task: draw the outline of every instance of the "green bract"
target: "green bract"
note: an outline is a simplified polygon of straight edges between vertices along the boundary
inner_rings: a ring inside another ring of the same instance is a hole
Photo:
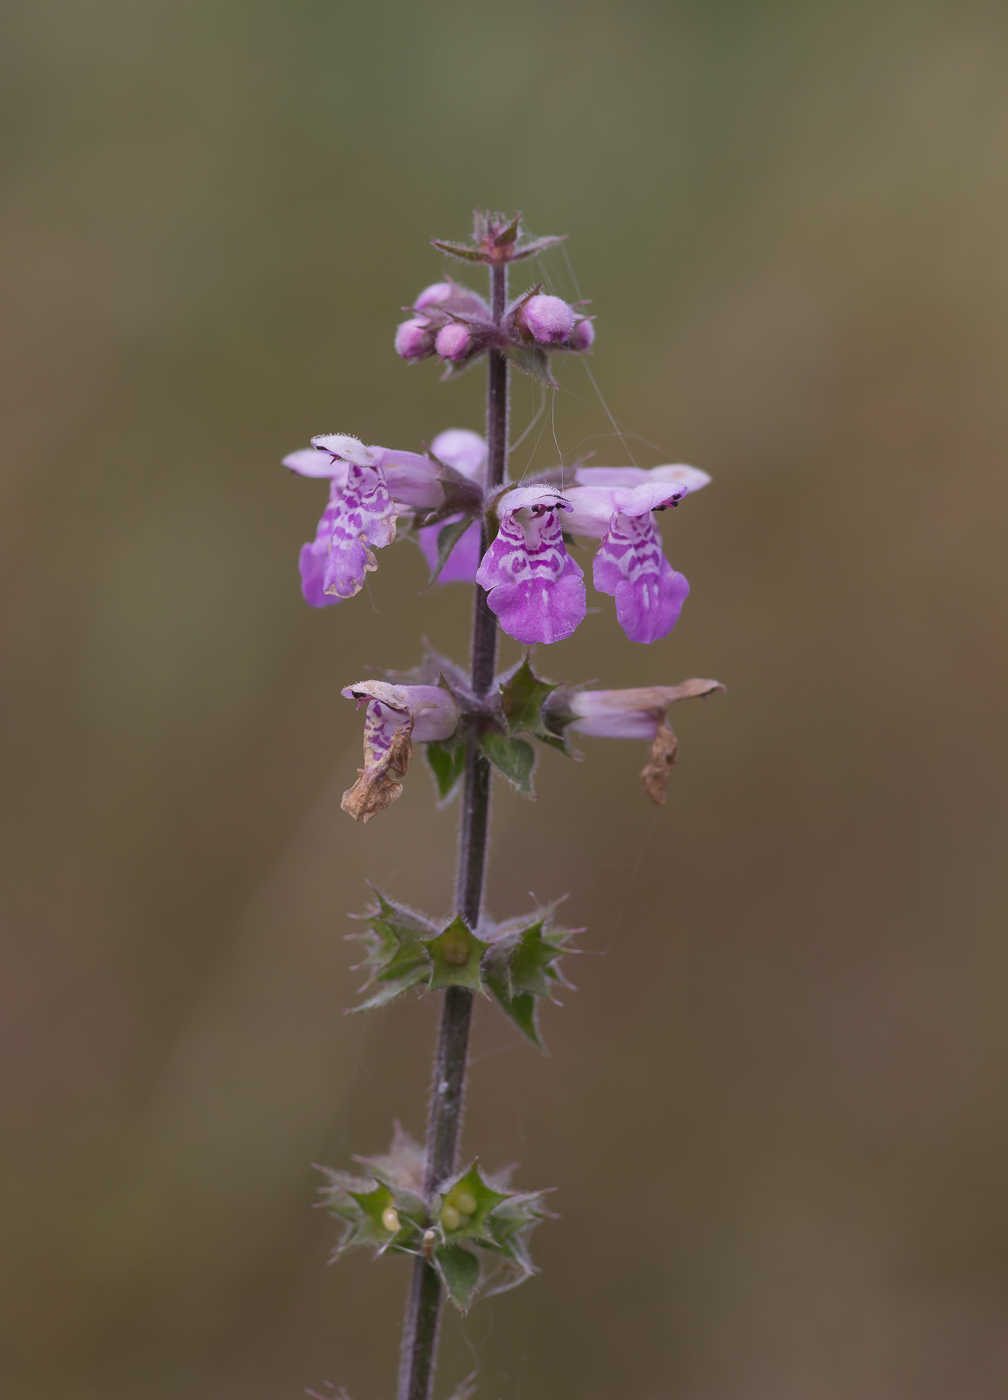
[[[536,1271],[528,1252],[528,1239],[537,1222],[550,1216],[544,1205],[544,1192],[512,1193],[501,1178],[484,1177],[477,1162],[444,1184],[429,1203],[422,1195],[424,1150],[397,1125],[390,1153],[372,1158],[355,1158],[369,1173],[362,1178],[324,1168],[329,1182],[321,1191],[326,1208],[345,1225],[336,1255],[353,1246],[369,1246],[379,1255],[389,1253],[426,1257],[435,1265],[453,1301],[465,1313],[479,1290],[488,1295],[514,1287]]]
[[[423,992],[457,985],[495,998],[507,1015],[539,1048],[543,1048],[537,1020],[536,998],[555,1000],[557,986],[568,985],[557,965],[563,953],[574,951],[567,945],[573,931],[552,923],[558,902],[525,916],[499,924],[481,923],[477,934],[458,915],[443,929],[438,922],[395,902],[376,890],[376,905],[359,917],[370,925],[365,932],[349,936],[364,941],[368,950],[364,963],[371,975],[361,990],[366,999],[354,1010],[372,1009],[385,1004],[414,987]]]

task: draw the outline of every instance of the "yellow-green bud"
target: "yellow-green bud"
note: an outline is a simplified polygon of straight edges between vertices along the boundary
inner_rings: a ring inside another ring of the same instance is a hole
[[[400,1228],[400,1223],[397,1211],[394,1206],[390,1205],[382,1213],[382,1223],[386,1230],[392,1233],[396,1233]]]
[[[441,1211],[440,1218],[442,1226],[448,1231],[453,1231],[458,1228],[461,1222],[461,1213],[451,1204],[446,1202]]]
[[[460,1191],[452,1193],[452,1202],[460,1213],[465,1216],[471,1216],[476,1212],[477,1204],[475,1197],[468,1191],[464,1189]]]

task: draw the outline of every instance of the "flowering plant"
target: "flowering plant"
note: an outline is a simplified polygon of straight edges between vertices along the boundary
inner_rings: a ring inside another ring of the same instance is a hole
[[[338,1253],[356,1244],[414,1260],[399,1371],[398,1400],[427,1400],[432,1388],[442,1298],[446,1295],[463,1311],[482,1293],[511,1288],[534,1273],[528,1238],[547,1212],[543,1191],[513,1191],[506,1173],[486,1174],[476,1160],[460,1171],[457,1159],[473,998],[485,994],[541,1049],[537,1004],[565,982],[559,966],[573,932],[555,922],[556,903],[499,924],[482,907],[493,770],[526,796],[533,793],[534,742],[569,753],[571,733],[649,741],[652,748],[640,776],[650,800],[662,806],[679,746],[667,718],[672,703],[724,689],[709,678],[625,690],[593,690],[551,682],[534,671],[529,653],[508,671],[496,673],[497,628],[528,647],[569,638],[588,612],[584,572],[566,547],[577,537],[598,541],[590,576],[595,591],[613,597],[618,622],[630,640],[648,645],[669,636],[690,589],[665,556],[658,519],[710,482],[693,466],[601,467],[554,468],[517,483],[508,477],[508,380],[511,367],[553,384],[550,356],[589,353],[595,338],[593,318],[536,285],[508,300],[509,265],[539,254],[558,238],[523,239],[519,218],[477,212],[471,245],[431,240],[444,254],[489,269],[490,301],[448,277],[421,292],[395,333],[395,349],[408,363],[438,357],[448,379],[485,357],[488,383],[485,438],[468,429],[446,429],[421,453],[369,445],[349,434],[322,434],[283,460],[295,474],[328,480],[328,497],[313,540],[302,546],[299,563],[304,600],[317,608],[353,599],[378,564],[376,552],[411,534],[428,560],[432,583],[462,582],[474,586],[473,639],[468,670],[429,649],[415,670],[349,684],[341,693],[364,708],[363,766],[341,802],[349,817],[366,824],[400,796],[418,744],[422,745],[442,803],[462,794],[454,911],[448,919],[432,919],[380,893],[362,916],[366,975],[359,1010],[374,1009],[408,993],[444,992],[424,1147],[397,1128],[388,1154],[357,1159],[365,1175],[329,1171],[323,1201],[345,1227]]]

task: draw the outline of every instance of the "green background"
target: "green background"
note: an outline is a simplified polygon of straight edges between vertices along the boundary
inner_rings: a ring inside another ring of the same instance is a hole
[[[3,1389],[14,1400],[271,1400],[344,1383],[355,1400],[391,1395],[406,1268],[362,1255],[325,1267],[337,1230],[312,1204],[322,1164],[385,1149],[394,1117],[420,1133],[437,998],[346,1019],[357,981],[343,913],[363,907],[366,877],[434,914],[449,908],[455,823],[418,763],[397,806],[363,830],[338,810],[359,758],[360,719],[338,691],[374,666],[414,664],[422,635],[464,660],[469,632],[464,588],[422,597],[423,563],[411,543],[389,551],[355,602],[315,613],[301,603],[295,566],[325,493],[277,464],[319,431],[413,449],[446,426],[480,427],[480,373],[440,386],[434,366],[404,367],[390,346],[400,307],[443,270],[427,238],[465,236],[474,205],[524,210],[531,231],[571,235],[538,275],[591,298],[599,332],[591,373],[638,462],[694,462],[716,480],[665,525],[668,552],[694,590],[670,639],[645,649],[622,636],[609,601],[538,663],[551,677],[619,687],[717,675],[729,695],[678,708],[681,759],[662,813],[637,782],[644,745],[586,740],[582,765],[543,755],[537,805],[498,790],[489,903],[500,917],[570,890],[569,922],[587,927],[566,1006],[544,1016],[549,1059],[520,1044],[490,1004],[479,1009],[464,1150],[491,1167],[518,1159],[517,1185],[559,1187],[534,1251],[544,1275],[444,1326],[440,1397],[479,1362],[481,1400],[997,1400],[1008,1390],[1008,1032],[1004,914],[1008,289],[1008,16],[1000,4],[959,3],[323,3],[319,0],[36,0],[7,8],[0,34],[3,118],[0,698],[3,789],[0,1020]],[[628,461],[582,362],[568,364],[533,461]],[[514,436],[530,421],[533,390],[516,384]],[[532,461],[538,427],[515,453],[516,470]]]

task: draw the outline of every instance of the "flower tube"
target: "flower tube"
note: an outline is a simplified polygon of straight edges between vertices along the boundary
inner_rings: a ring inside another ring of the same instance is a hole
[[[668,782],[677,757],[678,742],[667,722],[667,712],[671,704],[683,699],[701,697],[726,689],[721,683],[711,679],[693,678],[674,686],[592,691],[559,689],[551,694],[545,704],[544,713],[553,724],[569,727],[584,734],[607,738],[643,739],[651,742],[651,755],[640,775],[649,796],[656,805],[663,806]]]

